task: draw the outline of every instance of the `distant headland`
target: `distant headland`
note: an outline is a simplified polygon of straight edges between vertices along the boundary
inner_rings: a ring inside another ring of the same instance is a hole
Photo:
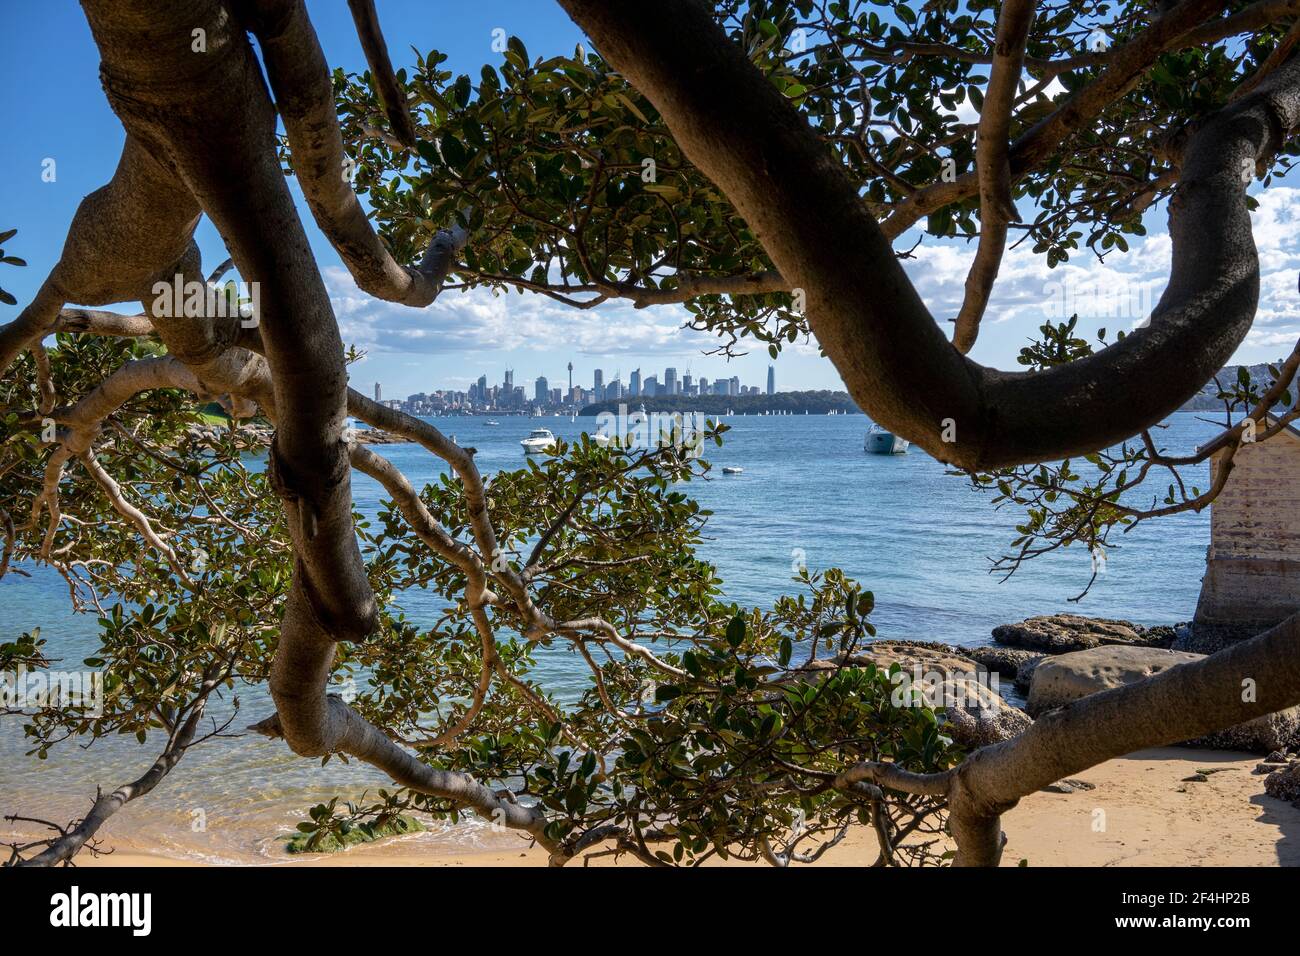
[[[828,390],[779,391],[773,394],[684,396],[680,395],[613,399],[584,406],[578,414],[582,416],[596,416],[603,412],[618,413],[620,403],[631,409],[639,409],[643,404],[647,412],[700,412],[706,414],[724,414],[728,413],[752,415],[768,413],[811,414],[860,414],[861,410],[846,392]]]

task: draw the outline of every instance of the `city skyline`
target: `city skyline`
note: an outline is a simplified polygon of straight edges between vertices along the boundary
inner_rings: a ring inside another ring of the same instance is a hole
[[[512,411],[573,409],[609,400],[671,396],[719,396],[772,395],[776,392],[775,363],[768,363],[765,386],[744,384],[739,375],[711,377],[693,375],[689,367],[679,376],[676,366],[664,366],[662,382],[657,371],[645,375],[641,366],[634,368],[624,383],[620,367],[606,381],[604,366],[594,366],[588,370],[589,386],[574,381],[575,364],[570,360],[565,365],[567,388],[552,387],[550,378],[543,374],[531,380],[525,376],[516,384],[516,369],[511,366],[504,367],[499,384],[492,383],[485,371],[463,388],[435,386],[430,390],[409,392],[403,397],[389,389],[390,398],[384,399],[385,385],[377,379],[372,385],[375,402],[414,412]]]

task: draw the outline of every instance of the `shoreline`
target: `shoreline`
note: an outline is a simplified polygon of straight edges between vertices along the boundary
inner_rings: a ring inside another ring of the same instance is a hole
[[[1002,866],[1067,866],[1300,866],[1300,809],[1264,794],[1264,776],[1252,774],[1259,757],[1236,752],[1169,747],[1146,750],[1105,762],[1075,777],[1095,787],[1067,793],[1035,792],[1002,817],[1008,839]],[[413,836],[386,839],[332,854],[294,856],[233,865],[282,866],[518,867],[546,865],[546,853],[521,841],[517,846],[448,849],[445,853],[411,845]],[[130,834],[114,834],[109,824],[104,844],[121,848],[95,859],[84,853],[76,858],[78,866],[138,866],[161,867],[217,865],[162,855],[132,843]],[[843,843],[829,851],[818,866],[870,866],[877,856],[874,836],[865,828],[855,828]],[[575,859],[568,866],[640,866],[632,857]],[[1215,770],[1203,783],[1183,780],[1203,768]],[[710,860],[705,865],[768,865]]]

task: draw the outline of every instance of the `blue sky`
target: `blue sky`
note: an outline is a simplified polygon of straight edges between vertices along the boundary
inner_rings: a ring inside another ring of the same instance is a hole
[[[637,310],[618,305],[581,313],[537,296],[446,293],[427,310],[406,309],[360,295],[333,250],[316,228],[294,185],[300,209],[333,299],[345,340],[367,349],[368,358],[353,368],[354,383],[368,391],[376,379],[389,397],[441,387],[463,388],[483,373],[498,383],[506,366],[514,368],[516,382],[527,383],[540,374],[559,385],[571,360],[576,383],[590,385],[592,368],[604,368],[606,380],[639,366],[647,375],[671,366],[710,378],[739,375],[745,384],[763,385],[768,361],[764,347],[732,362],[703,354],[718,343],[706,335],[680,329],[685,313],[677,307]],[[0,230],[19,228],[5,253],[27,259],[28,269],[5,268],[1,284],[25,304],[56,260],[78,201],[112,177],[124,135],[98,84],[98,57],[76,0],[43,0],[38,4],[0,0],[0,76],[5,144],[0,154]],[[1025,248],[1010,251],[973,357],[983,363],[1015,369],[1015,354],[1051,309],[1078,311],[1085,330],[1130,328],[1160,295],[1170,255],[1163,207],[1147,215],[1149,236],[1125,256],[1099,264],[1087,253],[1051,272]],[[448,52],[450,69],[476,75],[482,63],[499,59],[490,49],[494,28],[522,37],[533,57],[571,51],[582,35],[551,0],[483,0],[470,4],[430,0],[379,0],[378,7],[395,65],[412,63],[411,47]],[[1261,195],[1261,210],[1254,216],[1264,282],[1260,316],[1237,360],[1255,362],[1275,359],[1287,352],[1300,331],[1295,315],[1296,275],[1300,267],[1300,189],[1292,188],[1293,175]],[[905,266],[936,317],[955,315],[973,246],[927,241]],[[309,0],[309,7],[329,63],[354,72],[366,69],[344,0]],[[776,363],[778,388],[842,388],[834,368],[809,345],[788,348]],[[197,235],[208,267],[226,257],[214,229],[204,220]],[[56,181],[42,182],[42,164],[55,160]],[[17,309],[0,305],[0,322],[11,320]],[[896,243],[903,249],[916,240],[911,232]]]

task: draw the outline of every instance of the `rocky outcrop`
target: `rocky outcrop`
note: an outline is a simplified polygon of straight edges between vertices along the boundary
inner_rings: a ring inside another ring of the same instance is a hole
[[[410,443],[410,439],[373,428],[354,429],[350,435],[358,444],[389,444]]]
[[[963,649],[970,658],[980,665],[1006,678],[1016,678],[1022,669],[1033,667],[1045,655],[1032,650],[999,646],[986,646],[973,648]]]
[[[1033,720],[1023,711],[1006,702],[1001,696],[984,685],[971,681],[954,681],[945,682],[939,700],[945,708],[943,715],[944,729],[956,743],[971,750],[1013,738],[1022,734],[1032,726]]]
[[[1254,637],[1268,628],[1260,624],[1241,623],[1235,624],[1200,622],[1190,622],[1175,626],[1176,636],[1171,648],[1203,654],[1210,654]]]
[[[1045,658],[1034,670],[1027,703],[1027,710],[1034,715],[1083,697],[1145,679],[1171,667],[1200,659],[1200,655],[1152,648],[1112,645]]]
[[[1056,614],[1030,618],[1015,624],[1000,625],[992,630],[994,640],[1000,645],[1033,650],[1048,654],[1068,653],[1109,645],[1168,647],[1175,637],[1171,627],[1146,627],[1125,621],[1100,618],[1093,618],[1072,614]]]
[[[1268,795],[1291,803],[1296,806],[1300,807],[1300,760],[1294,760],[1286,767],[1272,772],[1265,780],[1265,790]]]
[[[1147,647],[1109,645],[1060,655],[1043,660],[1034,670],[1028,696],[1027,710],[1034,716],[1077,699],[1143,680],[1170,668],[1201,659],[1204,655]],[[1300,708],[1290,708],[1187,742],[1189,746],[1245,751],[1265,754],[1284,749],[1300,738]]]
[[[1292,708],[1264,716],[1234,727],[1185,742],[1187,746],[1213,749],[1234,750],[1266,754],[1277,749],[1293,745],[1300,737],[1300,708]]]
[[[949,645],[882,641],[875,642],[847,657],[813,662],[800,670],[808,676],[840,666],[861,667],[872,664],[886,671],[897,662],[904,672],[897,692],[900,699],[913,700],[918,696],[925,705],[943,709],[944,731],[961,746],[972,749],[1018,736],[1032,725],[1031,717],[1005,701],[997,691],[998,675]]]
[[[1028,660],[1019,667],[1014,679],[1014,685],[1019,692],[1027,696],[1031,686],[1033,675],[1039,665],[1044,661],[1050,659],[1050,655],[1039,655],[1032,660]]]

